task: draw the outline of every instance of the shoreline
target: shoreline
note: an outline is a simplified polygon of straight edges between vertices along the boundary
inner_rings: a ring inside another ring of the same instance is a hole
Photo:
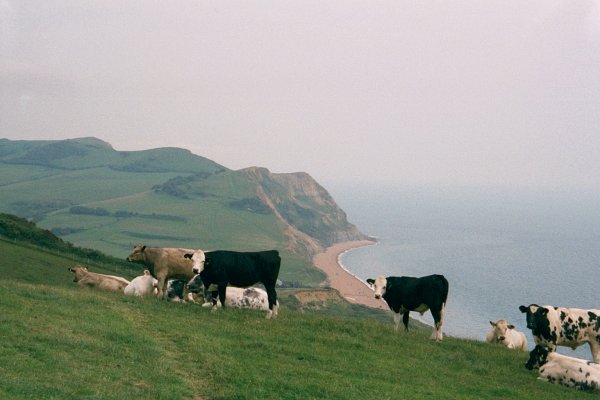
[[[389,309],[384,301],[375,299],[372,291],[366,283],[361,280],[355,275],[345,269],[340,260],[342,255],[350,250],[378,243],[370,240],[360,240],[338,243],[333,245],[321,253],[316,254],[313,258],[313,265],[318,269],[325,273],[330,287],[337,290],[346,300],[352,303],[385,310]]]

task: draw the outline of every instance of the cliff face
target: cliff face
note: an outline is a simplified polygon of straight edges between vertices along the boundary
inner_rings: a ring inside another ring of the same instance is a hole
[[[362,233],[352,224],[348,222],[346,213],[338,206],[327,190],[317,183],[309,174],[301,172],[297,173],[275,174],[264,168],[252,167],[238,171],[257,185],[256,193],[258,198],[265,204],[286,227],[286,235],[288,239],[290,248],[311,256],[332,244],[345,241],[371,239]]]

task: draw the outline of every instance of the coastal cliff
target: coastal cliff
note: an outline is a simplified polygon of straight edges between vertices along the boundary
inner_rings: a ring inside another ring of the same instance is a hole
[[[290,248],[305,252],[309,257],[336,243],[359,240],[368,240],[368,236],[362,233],[352,224],[348,222],[347,215],[336,203],[329,193],[308,174],[303,172],[291,173],[272,173],[266,168],[252,167],[238,171],[257,184],[256,193],[258,198],[273,211],[274,215],[286,226],[286,235],[288,239]]]

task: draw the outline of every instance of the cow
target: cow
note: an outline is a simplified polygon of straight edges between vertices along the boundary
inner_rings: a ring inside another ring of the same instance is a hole
[[[557,346],[566,346],[574,349],[586,343],[589,345],[594,362],[600,362],[600,310],[592,309],[587,310],[575,308],[555,307],[549,305],[541,306],[534,304],[527,306],[522,305],[518,308],[521,312],[526,314],[527,328],[531,329],[536,344],[546,347],[551,351],[555,351]]]
[[[241,252],[221,250],[206,252],[199,250],[185,255],[185,257],[192,260],[194,273],[200,274],[204,287],[209,288],[213,284],[217,286],[219,299],[223,307],[226,307],[226,291],[228,285],[239,287],[248,287],[257,283],[262,283],[266,290],[268,298],[269,308],[265,318],[277,317],[278,305],[275,287],[280,269],[281,259],[277,250],[273,250],[253,252]],[[217,302],[213,295],[213,311],[217,309]]]
[[[141,264],[147,266],[152,276],[158,280],[158,299],[167,299],[167,285],[169,279],[183,279],[187,281],[193,277],[192,266],[192,262],[184,258],[183,255],[195,251],[193,250],[178,248],[152,248],[139,244],[134,247],[133,251],[125,260]]]
[[[87,270],[87,268],[80,265],[76,265],[68,269],[68,270],[74,274],[73,282],[75,282],[82,287],[96,288],[104,290],[123,293],[125,288],[130,283],[126,279],[117,276],[94,273]]]
[[[525,334],[514,329],[514,325],[509,324],[506,320],[502,319],[494,322],[490,321],[491,327],[486,337],[486,343],[498,343],[510,349],[516,349],[526,351],[527,347],[527,342]]]
[[[539,368],[539,379],[553,383],[575,388],[580,390],[591,391],[596,391],[600,389],[600,364],[593,362],[572,357],[549,351],[541,345],[537,345],[530,353],[530,357],[528,361],[525,365],[527,369]]]
[[[379,299],[383,298],[394,313],[394,328],[396,332],[399,327],[400,317],[401,313],[406,332],[408,331],[409,311],[418,311],[421,315],[428,310],[430,310],[434,320],[434,326],[431,338],[432,340],[441,341],[443,338],[442,327],[444,310],[447,299],[449,285],[447,279],[442,275],[430,275],[422,277],[398,277],[390,276],[388,277],[380,276],[375,279],[367,279],[367,283],[373,286],[375,298]]]
[[[167,290],[167,300],[170,302],[182,302],[189,303],[204,302],[204,296],[202,291],[198,292],[200,293],[190,291],[187,286],[187,280],[174,279],[168,281]]]
[[[125,287],[124,292],[125,295],[134,296],[147,296],[152,295],[157,293],[157,285],[158,281],[153,277],[151,275],[149,270],[144,270],[144,275],[135,278]]]
[[[252,309],[268,311],[269,309],[268,296],[266,291],[263,289],[254,287],[244,288],[232,287],[227,288],[226,307]],[[204,288],[200,273],[187,283],[188,287],[190,291],[199,292]],[[211,307],[213,303],[204,303]],[[220,301],[217,306],[217,307],[221,305]]]

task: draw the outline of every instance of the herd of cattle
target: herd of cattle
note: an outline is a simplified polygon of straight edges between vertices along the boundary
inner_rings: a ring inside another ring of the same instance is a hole
[[[126,260],[147,266],[143,275],[129,281],[121,277],[90,272],[84,267],[78,265],[68,269],[74,274],[74,282],[83,287],[91,287],[119,292],[133,296],[152,296],[173,301],[199,302],[215,311],[219,306],[267,310],[266,318],[277,317],[278,303],[275,288],[280,268],[281,258],[276,250],[255,252],[207,251],[176,248],[152,248],[138,244]],[[526,315],[527,328],[531,330],[536,346],[532,351],[525,366],[529,369],[538,368],[542,380],[583,390],[600,390],[600,310],[588,310],[532,304],[528,306],[520,306],[519,310]],[[400,317],[408,331],[409,312],[414,310],[422,315],[429,309],[434,320],[434,325],[431,339],[438,341],[443,339],[442,326],[449,285],[445,277],[440,274],[421,277],[388,277],[380,276],[366,281],[374,290],[375,298],[384,299],[393,312],[395,330],[399,329]],[[502,319],[490,322],[491,327],[486,337],[486,342],[500,344],[508,348],[526,351],[527,345],[525,334],[516,330],[514,325]],[[590,346],[593,362],[563,355],[556,352],[556,346],[566,346],[574,349],[586,343]],[[266,290],[251,286],[261,282]]]

